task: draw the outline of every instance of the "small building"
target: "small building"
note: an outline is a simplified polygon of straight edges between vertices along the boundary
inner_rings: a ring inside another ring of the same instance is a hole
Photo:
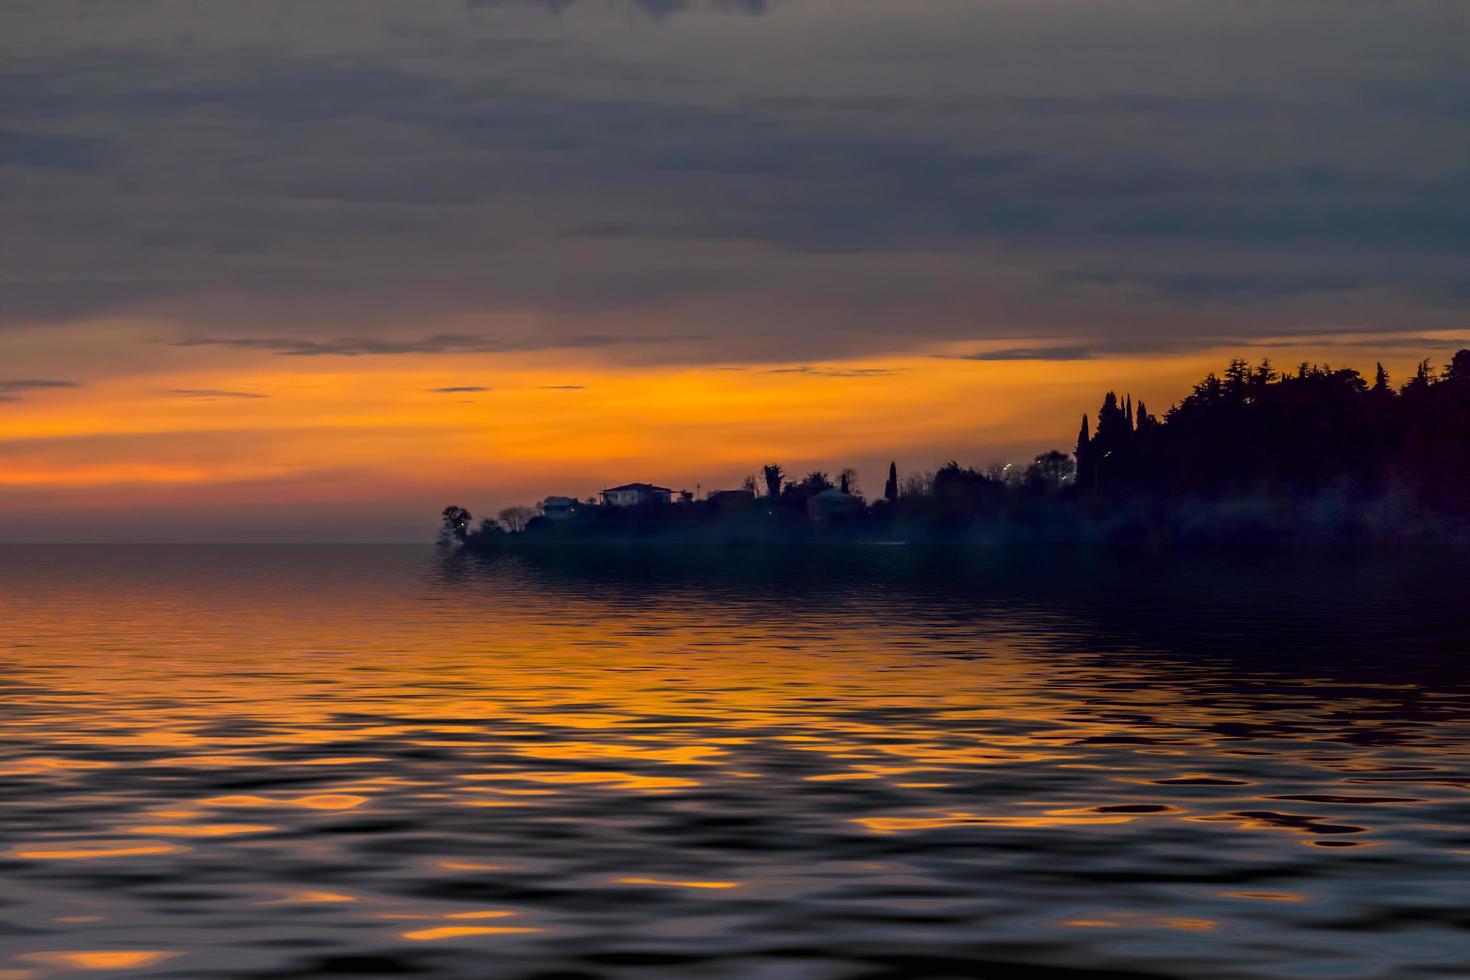
[[[747,489],[733,489],[731,490],[717,490],[710,493],[707,499],[716,506],[736,506],[754,499],[754,492]]]
[[[843,492],[836,488],[829,488],[808,498],[806,502],[808,517],[813,520],[823,520],[846,517],[861,513],[865,506],[862,498]]]
[[[548,496],[542,503],[541,507],[543,516],[552,521],[562,521],[572,518],[577,512],[580,506],[576,498],[564,496]]]
[[[604,506],[617,507],[631,507],[655,503],[667,504],[671,502],[673,490],[644,483],[631,483],[624,485],[606,489],[600,492]]]

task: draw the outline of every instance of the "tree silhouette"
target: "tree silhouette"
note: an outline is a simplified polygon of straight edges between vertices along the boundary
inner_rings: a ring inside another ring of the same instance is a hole
[[[1455,354],[1450,363],[1445,366],[1443,378],[1444,381],[1455,384],[1470,384],[1470,350],[1462,349]]]
[[[535,511],[531,508],[526,506],[513,506],[505,508],[498,512],[497,517],[507,530],[513,533],[519,533],[525,530],[530,521],[537,516]]]
[[[472,516],[470,512],[462,507],[452,505],[445,508],[442,513],[442,521],[439,539],[441,544],[462,543],[467,539]]]
[[[1461,350],[1440,373],[1426,360],[1418,365],[1411,379],[1396,393],[1382,364],[1376,365],[1371,386],[1354,370],[1302,362],[1290,375],[1279,375],[1266,360],[1254,369],[1238,358],[1230,362],[1221,376],[1210,374],[1158,421],[1139,403],[1130,432],[1114,394],[1108,393],[1099,412],[1097,433],[1088,439],[1085,420],[1078,441],[1078,485],[1084,491],[1099,489],[1117,498],[1145,494],[1168,500],[1187,495],[1267,494],[1288,502],[1332,489],[1350,499],[1365,499],[1395,486],[1435,506],[1470,511],[1470,353]]]
[[[773,499],[780,497],[784,476],[784,472],[781,466],[777,464],[768,464],[763,467],[763,476],[767,489],[767,496]]]
[[[1089,418],[1085,413],[1082,417],[1075,453],[1077,475],[1078,481],[1090,486],[1094,484],[1095,465],[1089,430]]]
[[[1376,365],[1374,384],[1370,390],[1374,395],[1379,397],[1392,395],[1392,391],[1389,375],[1380,361]]]
[[[900,498],[922,498],[932,495],[936,476],[934,470],[920,473],[909,473],[903,478],[900,488]]]
[[[811,496],[829,489],[833,488],[834,484],[824,471],[812,471],[803,479],[799,485],[800,490],[807,496]]]
[[[1055,493],[1075,478],[1076,468],[1073,459],[1058,450],[1052,450],[1036,457],[1025,473],[1024,482],[1031,489],[1047,493]]]
[[[852,500],[842,522],[828,520],[832,499],[807,503],[834,486],[827,473],[817,470],[791,481],[777,463],[761,469],[771,506],[714,508],[697,501],[687,507],[620,510],[593,508],[554,531],[529,508],[507,508],[472,535],[468,510],[445,507],[439,539],[446,544],[489,545],[506,529],[559,540],[566,534],[648,535],[698,532],[707,540],[727,531],[737,540],[805,540],[807,535],[894,533],[948,539],[984,525],[987,533],[1084,535],[1179,533],[1181,526],[1235,541],[1271,541],[1311,527],[1349,535],[1371,527],[1438,534],[1443,528],[1470,530],[1470,350],[1458,350],[1439,371],[1425,359],[1397,392],[1382,364],[1376,365],[1371,386],[1356,370],[1306,362],[1280,374],[1265,359],[1254,367],[1238,357],[1197,383],[1159,418],[1150,414],[1143,400],[1106,392],[1095,419],[1082,415],[1073,459],[1053,449],[1023,467],[992,465],[982,470],[950,460],[935,472],[900,475],[891,461],[883,491],[886,504],[871,510]],[[837,487],[854,496],[858,491],[855,470],[843,469]],[[752,492],[759,486],[753,475],[744,482]]]

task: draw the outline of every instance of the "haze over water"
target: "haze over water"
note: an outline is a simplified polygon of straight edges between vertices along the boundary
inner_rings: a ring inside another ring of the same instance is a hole
[[[636,551],[558,564],[450,559],[414,547],[18,548],[0,549],[0,943],[3,980],[79,975],[282,978],[329,975],[744,977],[1056,976],[1463,977],[1470,948],[1470,671],[1464,664],[1470,620],[1456,576],[1423,555],[1155,562],[1143,557],[934,557],[892,549],[785,556],[759,553],[698,564]]]

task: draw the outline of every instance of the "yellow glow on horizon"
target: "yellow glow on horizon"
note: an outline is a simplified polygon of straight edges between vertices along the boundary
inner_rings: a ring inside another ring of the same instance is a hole
[[[41,391],[0,407],[0,510],[7,499],[103,509],[190,503],[222,508],[236,504],[310,502],[352,504],[483,492],[496,506],[553,492],[591,493],[610,480],[649,479],[675,486],[731,487],[766,461],[778,460],[793,472],[896,457],[905,471],[933,468],[951,457],[967,463],[1020,459],[1049,447],[1070,450],[1082,413],[1092,414],[1106,389],[1128,392],[1160,414],[1208,370],[1218,370],[1237,349],[1064,361],[970,359],[975,342],[887,356],[803,364],[622,365],[544,356],[427,355],[345,358],[287,358],[255,352],[206,350],[187,367],[165,358],[155,372],[133,364],[130,373],[87,380],[82,387]],[[1365,345],[1346,351],[1343,359],[1368,372],[1378,358],[1401,380],[1410,362],[1401,352],[1379,358]],[[1282,366],[1322,356],[1305,344],[1252,350]],[[881,474],[865,472],[866,490],[881,486]]]

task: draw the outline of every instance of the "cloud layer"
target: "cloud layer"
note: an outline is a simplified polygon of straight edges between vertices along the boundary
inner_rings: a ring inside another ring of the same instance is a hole
[[[56,0],[0,10],[0,266],[7,297],[0,329],[142,314],[174,328],[177,342],[303,357],[594,349],[623,360],[800,360],[991,336],[1166,336],[1182,342],[1342,327],[1417,330],[1462,326],[1470,299],[1461,271],[1470,250],[1470,180],[1461,136],[1470,120],[1462,2],[1446,0],[1391,9],[1370,0],[1314,0],[1271,6],[1176,0],[978,4],[945,0],[829,5],[806,0],[493,0],[409,8],[382,0],[183,6],[161,0],[112,5]],[[467,332],[437,329],[440,321],[480,320]]]
[[[77,383],[69,381],[40,379],[0,379],[0,401],[15,401],[27,393],[52,389],[79,388]]]

